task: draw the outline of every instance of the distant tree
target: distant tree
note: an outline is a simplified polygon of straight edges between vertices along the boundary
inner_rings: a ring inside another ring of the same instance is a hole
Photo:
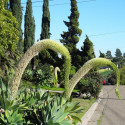
[[[115,54],[115,55],[117,58],[121,58],[122,56],[121,50],[117,48]]]
[[[100,52],[100,56],[98,57],[106,58],[106,55],[100,51],[98,52]]]
[[[64,22],[67,27],[68,27],[68,31],[67,32],[63,32],[63,34],[61,34],[62,39],[59,41],[62,43],[67,47],[71,55],[72,59],[72,65],[76,66],[77,68],[77,57],[76,53],[78,53],[78,48],[77,50],[76,45],[79,41],[79,37],[81,36],[82,30],[78,28],[79,26],[79,21],[78,23],[79,15],[77,4],[77,1],[75,0],[71,0],[71,13],[69,17],[68,16],[69,22],[65,21]]]
[[[49,4],[49,0],[44,0],[43,3],[43,8],[42,23],[42,28],[40,36],[40,40],[47,39],[51,38],[50,37],[50,19]],[[55,58],[59,58],[58,57],[57,53],[56,53],[51,50],[44,50],[43,52],[39,54],[39,58],[40,58],[42,64],[47,63],[51,64],[55,66],[56,65],[56,61]]]
[[[93,44],[89,39],[87,35],[86,34],[86,38],[84,42],[83,41],[84,46],[81,47],[82,53],[81,51],[82,63],[83,64],[89,60],[93,58],[95,58],[94,49],[93,48]]]
[[[123,57],[125,58],[125,53],[123,53]]]
[[[111,51],[108,50],[106,53],[106,58],[108,59],[112,59],[112,56]]]
[[[125,66],[125,61],[122,55],[121,50],[117,48],[115,54],[116,57],[113,58],[113,62],[119,67],[117,68],[121,68],[124,64]]]
[[[18,57],[17,54],[16,50],[17,51],[18,34],[19,33],[18,28],[18,23],[16,19],[12,14],[10,11],[4,9],[5,2],[7,2],[7,0],[0,0],[0,77],[3,76],[7,76],[7,72],[8,74],[12,71],[12,67],[13,69],[15,65],[15,61]]]
[[[27,49],[33,45],[35,41],[35,23],[34,18],[32,14],[32,5],[31,0],[27,0],[27,3],[25,15],[25,19],[24,32],[24,54],[27,50]]]
[[[18,27],[19,33],[19,40],[17,46],[20,53],[23,53],[23,48],[22,35],[22,31],[21,27],[22,21],[22,11],[21,4],[21,0],[10,0],[10,9],[13,14],[13,17],[14,15],[17,20],[19,24],[19,29]]]

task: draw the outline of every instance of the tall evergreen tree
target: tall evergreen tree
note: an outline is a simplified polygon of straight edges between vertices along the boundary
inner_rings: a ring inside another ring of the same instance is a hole
[[[21,27],[22,21],[22,11],[21,4],[21,0],[10,0],[10,10],[12,11],[13,15],[13,17],[14,15],[17,20],[19,24],[19,40],[17,45],[18,49],[22,54],[23,52],[23,48],[22,35],[22,31]]]
[[[123,53],[123,57],[125,58],[125,53]]]
[[[27,3],[25,15],[25,24],[24,28],[25,26],[24,33],[24,54],[29,48],[30,47],[34,44],[35,40],[35,22],[34,18],[32,14],[32,4],[31,0],[27,0]],[[33,70],[34,64],[34,59],[31,60],[31,66]]]
[[[82,64],[83,64],[89,60],[93,58],[95,58],[94,50],[93,45],[93,44],[89,39],[87,35],[86,34],[86,38],[83,44],[85,45],[82,47],[81,48],[82,52],[81,50]]]
[[[67,32],[63,32],[63,34],[61,34],[62,39],[59,41],[62,43],[67,47],[71,55],[72,59],[72,65],[76,66],[77,68],[76,60],[77,62],[77,58],[76,53],[78,53],[78,48],[77,50],[76,45],[79,41],[79,36],[81,35],[82,31],[82,30],[78,28],[79,26],[79,21],[78,23],[79,15],[77,4],[77,1],[75,0],[71,0],[71,13],[69,17],[68,16],[69,22],[65,21],[64,22],[67,27],[68,27],[68,31]]]
[[[106,53],[106,58],[108,59],[112,59],[112,56],[111,51],[108,50]]]
[[[44,0],[43,3],[43,8],[42,23],[42,28],[40,36],[40,40],[47,39],[51,38],[50,37],[50,19],[49,4],[49,0]],[[54,52],[50,50],[43,50],[45,51],[41,51],[43,52],[39,54],[39,58],[40,58],[42,64],[47,63],[48,63],[55,66],[56,65],[56,61],[55,58],[58,59],[58,55]]]
[[[35,41],[35,24],[34,17],[32,15],[32,5],[31,0],[27,0],[27,3],[25,17],[25,24],[24,28],[25,26],[24,33],[24,54],[27,50],[27,49],[33,45]]]
[[[117,58],[121,58],[122,57],[122,53],[120,49],[117,48],[115,54],[115,55]]]
[[[42,22],[42,31],[40,35],[40,40],[48,38],[49,40],[50,36],[50,18],[49,5],[49,0],[44,0],[43,5],[43,9]]]
[[[100,56],[98,57],[106,58],[106,55],[100,51],[99,50]]]

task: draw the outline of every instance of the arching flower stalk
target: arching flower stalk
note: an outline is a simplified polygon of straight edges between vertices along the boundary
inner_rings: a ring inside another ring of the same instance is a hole
[[[70,97],[73,90],[76,85],[83,76],[89,72],[89,70],[90,70],[95,67],[108,66],[109,66],[113,69],[116,74],[117,83],[115,87],[115,91],[117,96],[120,98],[121,98],[119,94],[118,88],[120,83],[120,76],[119,71],[115,64],[110,61],[110,60],[103,58],[95,58],[93,59],[92,59],[86,62],[76,73],[70,80],[69,83],[69,91],[68,96]]]
[[[19,62],[15,70],[15,74],[10,87],[12,94],[12,98],[15,98],[18,90],[18,86],[19,88],[21,78],[24,71],[31,59],[35,56],[40,52],[46,49],[50,49],[63,55],[65,60],[65,85],[66,97],[68,97],[68,88],[69,78],[71,63],[71,58],[69,52],[66,47],[65,47],[59,43],[56,42],[52,40],[46,39],[44,40],[42,40],[35,44],[26,51],[26,52]]]
[[[46,49],[50,49],[63,55],[65,60],[65,88],[66,98],[69,99],[74,88],[81,78],[93,68],[99,66],[109,66],[115,71],[117,78],[117,83],[115,89],[116,94],[119,98],[120,97],[118,89],[120,81],[120,77],[119,72],[115,64],[108,60],[109,59],[101,58],[96,58],[92,59],[85,63],[69,81],[69,77],[71,65],[71,58],[68,50],[62,45],[52,40],[47,39],[45,40],[40,41],[36,44],[35,44],[27,50],[27,51],[19,62],[15,70],[15,75],[12,81],[12,83],[10,87],[12,93],[12,97],[15,98],[17,93],[21,78],[24,71],[31,59],[35,56],[41,51],[45,50]],[[56,76],[56,80],[57,82],[57,78]]]
[[[57,89],[58,87],[57,83],[58,85],[58,78],[57,71],[60,72],[60,71],[59,67],[56,67],[54,72],[55,78],[55,85]]]

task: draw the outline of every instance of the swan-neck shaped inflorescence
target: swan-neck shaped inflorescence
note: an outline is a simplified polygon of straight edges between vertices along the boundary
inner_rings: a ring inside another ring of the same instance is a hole
[[[12,98],[15,98],[18,90],[18,86],[19,88],[21,78],[24,71],[31,59],[35,56],[40,52],[46,49],[50,49],[61,54],[63,57],[64,55],[65,63],[65,85],[66,97],[68,97],[68,88],[69,78],[71,63],[71,58],[69,52],[66,47],[65,47],[59,43],[54,41],[55,40],[44,39],[46,40],[42,40],[35,44],[26,51],[26,52],[19,62],[15,70],[15,74],[10,87],[12,94]]]
[[[69,81],[69,91],[68,95],[69,93],[68,97],[70,97],[73,90],[76,85],[79,81],[85,74],[89,72],[89,70],[90,70],[95,67],[108,66],[109,66],[113,69],[116,74],[117,82],[115,89],[116,95],[120,98],[119,92],[118,89],[120,81],[120,75],[118,69],[115,64],[110,61],[110,60],[103,58],[95,58],[93,59],[92,59],[86,62],[76,73]]]

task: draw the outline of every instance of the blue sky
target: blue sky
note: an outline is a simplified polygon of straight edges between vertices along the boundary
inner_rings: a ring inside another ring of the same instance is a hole
[[[79,28],[82,29],[82,34],[80,38],[79,42],[77,45],[78,48],[81,48],[85,39],[85,34],[87,34],[92,42],[93,42],[94,46],[95,53],[98,58],[99,54],[99,50],[105,54],[107,50],[111,50],[113,56],[114,56],[116,48],[119,48],[123,54],[125,51],[125,4],[125,0],[77,0],[78,4],[78,9],[80,14],[79,21]],[[70,0],[51,0],[50,3],[50,14],[51,18],[50,31],[52,35],[51,34],[51,39],[55,40],[59,42],[59,39],[61,39],[60,33],[61,35],[63,31],[67,31],[67,28],[63,22],[63,20],[68,21],[68,17],[70,14]],[[37,41],[40,37],[41,30],[42,10],[42,4],[43,4],[42,0],[38,0],[42,2],[32,3],[33,9],[33,15],[35,18],[36,30],[35,37],[35,41]],[[23,8],[23,19],[24,21],[24,16],[26,8],[25,9],[26,4],[22,4]],[[21,3],[26,3],[27,0],[21,0]],[[22,27],[24,30],[24,22],[23,20]],[[32,2],[39,1],[37,0],[32,0]]]

